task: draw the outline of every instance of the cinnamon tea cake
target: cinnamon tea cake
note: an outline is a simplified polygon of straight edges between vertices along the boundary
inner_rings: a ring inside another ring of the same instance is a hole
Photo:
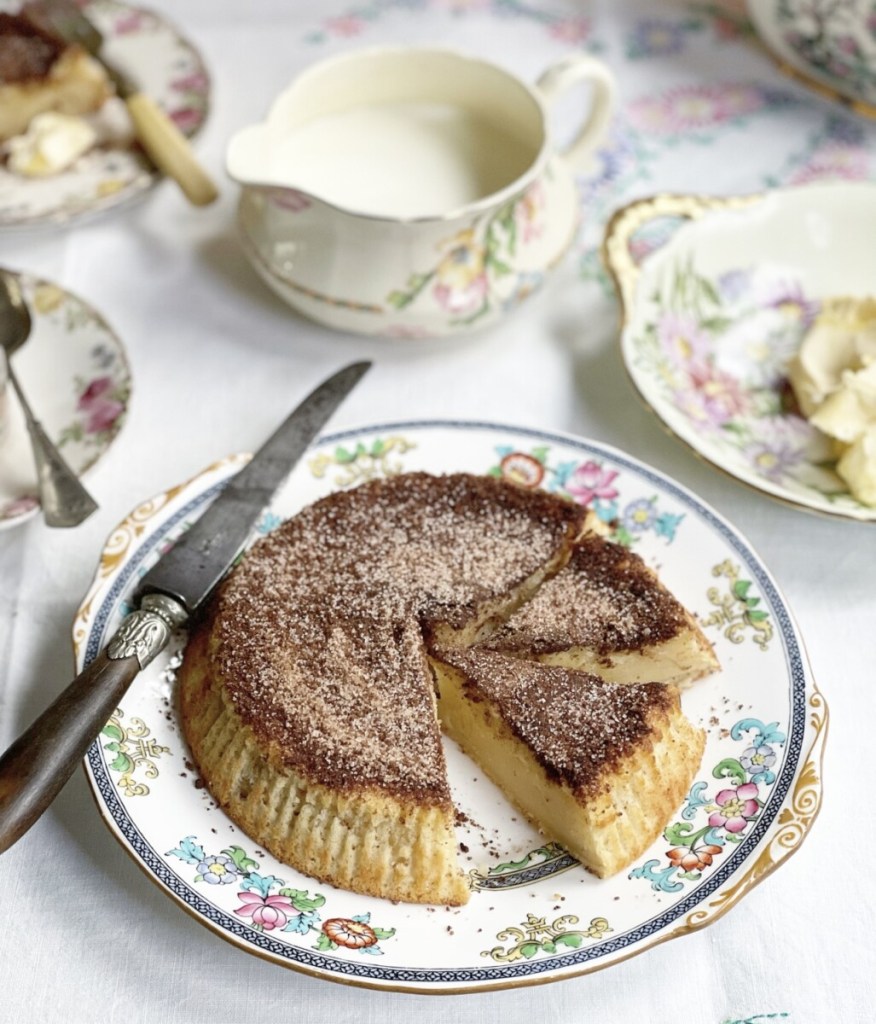
[[[458,904],[468,899],[468,887],[457,864],[454,816],[441,739],[442,708],[450,708],[448,684],[441,684],[441,664],[458,673],[470,668],[472,680],[455,688],[468,694],[491,686],[483,666],[506,664],[505,671],[528,674],[520,695],[553,695],[559,718],[578,715],[580,700],[599,693],[599,708],[615,706],[611,720],[626,723],[629,742],[603,761],[622,808],[637,798],[623,774],[634,762],[659,772],[638,794],[643,804],[632,821],[664,820],[681,798],[673,771],[689,785],[700,738],[681,718],[674,692],[652,687],[640,711],[631,710],[641,693],[533,661],[524,669],[523,651],[512,657],[480,649],[561,573],[585,527],[585,510],[561,498],[484,476],[411,473],[371,482],[315,502],[256,544],[224,582],[189,642],[179,676],[183,728],[206,786],[233,819],[281,860],[318,879],[359,892],[407,901]],[[475,700],[459,700],[450,732],[463,737],[460,717],[482,713]],[[610,871],[623,855],[592,855],[592,870]],[[473,660],[451,665],[451,654],[429,661],[430,651],[449,650]],[[561,782],[549,772],[547,780],[576,793],[583,780]],[[547,754],[532,747],[532,755],[542,767]],[[551,835],[552,822],[533,817]],[[652,798],[655,786],[667,795],[663,801]]]
[[[357,891],[402,900],[458,904],[469,894],[455,857],[454,819],[431,678],[419,624],[425,620],[443,623],[456,634],[476,637],[488,621],[507,613],[563,560],[584,519],[581,508],[544,494],[532,494],[486,477],[406,474],[334,494],[309,507],[255,546],[222,586],[211,614],[190,643],[180,674],[182,717],[186,735],[207,787],[233,819],[277,857],[322,880]]]

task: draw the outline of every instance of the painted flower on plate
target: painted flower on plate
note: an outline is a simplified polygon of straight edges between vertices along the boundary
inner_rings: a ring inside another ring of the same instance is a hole
[[[506,479],[520,486],[531,488],[538,487],[545,475],[545,466],[533,456],[520,452],[513,452],[504,456],[500,463],[501,475]]]
[[[634,501],[627,505],[622,514],[622,521],[625,527],[632,532],[640,532],[649,528],[654,522],[656,518],[655,504],[652,499],[642,498]]]
[[[202,111],[195,107],[187,106],[172,110],[169,115],[171,120],[182,133],[184,134],[193,132],[203,119]]]
[[[618,475],[617,471],[605,469],[600,463],[591,460],[580,465],[570,474],[565,483],[565,490],[579,502],[584,505],[590,504],[596,498],[607,500],[617,497],[619,491],[611,485]]]
[[[673,367],[685,369],[692,363],[702,362],[708,354],[711,339],[708,332],[704,330],[696,316],[685,310],[679,311],[667,309],[661,312],[656,326],[658,340],[662,350]]]
[[[170,88],[175,91],[186,92],[206,92],[209,86],[209,81],[206,73],[202,70],[195,70],[173,80],[170,84]]]
[[[696,425],[709,428],[719,428],[744,411],[746,407],[746,394],[736,379],[706,364],[701,364],[690,369],[688,380],[674,390],[673,399],[678,409]]]
[[[442,307],[454,315],[466,315],[474,312],[483,305],[487,295],[488,285],[486,270],[486,255],[482,244],[475,239],[474,229],[470,229],[458,233],[446,244],[443,256],[436,269],[435,297]]]
[[[801,417],[776,415],[761,418],[758,422],[758,435],[744,446],[743,453],[750,466],[760,474],[770,479],[778,480],[819,457],[827,458],[829,454],[829,441],[821,436]]]
[[[717,795],[715,801],[719,808],[709,816],[709,824],[713,827],[724,827],[728,832],[735,833],[742,832],[757,813],[760,806],[757,799],[758,787],[755,783],[749,782],[734,788],[730,788],[720,791]]]
[[[722,852],[722,847],[716,845],[708,844],[695,850],[687,847],[678,847],[667,851],[667,856],[673,866],[687,872],[703,871],[713,863],[713,858]]]
[[[811,325],[818,313],[820,303],[807,299],[799,282],[779,282],[771,288],[766,296],[766,304],[782,313],[785,319],[807,328]]]
[[[742,753],[739,760],[743,768],[748,772],[754,774],[760,773],[774,765],[777,759],[777,755],[774,749],[765,743],[755,747],[749,747]]]
[[[295,909],[290,898],[282,895],[272,895],[264,896],[252,891],[240,891],[238,895],[243,904],[235,910],[238,915],[251,918],[254,924],[268,931],[284,927]]]
[[[742,381],[750,388],[775,388],[786,375],[788,361],[799,348],[801,332],[797,325],[788,323],[783,314],[772,308],[754,310],[750,315],[738,317],[721,335],[720,342],[715,347],[715,364],[722,371]]]
[[[235,864],[231,858],[223,854],[207,856],[197,864],[197,872],[201,879],[211,885],[224,884],[229,884],[239,877]]]
[[[719,275],[716,280],[717,287],[720,298],[728,302],[740,301],[746,294],[752,285],[753,271],[749,268],[734,268]]]
[[[339,946],[355,949],[362,949],[375,945],[378,941],[378,937],[370,925],[362,921],[344,918],[332,918],[323,923],[322,930],[331,941]]]
[[[779,482],[795,469],[808,461],[805,451],[798,447],[792,447],[780,439],[765,438],[753,442],[744,449],[744,454],[752,468],[761,476]]]
[[[90,382],[78,400],[77,408],[87,416],[85,430],[87,434],[97,434],[110,429],[124,410],[124,406],[114,395],[114,383],[111,377],[99,377]]]

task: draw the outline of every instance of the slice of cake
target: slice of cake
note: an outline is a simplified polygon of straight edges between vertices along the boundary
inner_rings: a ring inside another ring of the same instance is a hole
[[[107,75],[102,66],[79,46],[66,44],[28,13],[11,14],[0,12],[0,142],[25,132],[34,117],[48,111],[71,115],[84,115],[98,110],[113,91]]]
[[[482,650],[445,649],[434,652],[433,662],[438,690],[438,712],[444,729],[530,820],[550,838],[559,842],[588,869],[601,878],[617,873],[650,846],[688,792],[701,761],[706,736],[682,715],[677,688],[658,683],[613,684],[581,671],[539,664]]]
[[[486,650],[535,659],[545,663],[587,671],[613,682],[665,682],[683,686],[719,668],[714,652],[692,615],[684,608],[638,555],[591,532],[578,541],[568,563],[539,589],[537,594],[480,644]]]

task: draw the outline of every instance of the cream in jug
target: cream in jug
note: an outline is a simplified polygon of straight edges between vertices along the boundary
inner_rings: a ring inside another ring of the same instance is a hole
[[[374,216],[413,218],[440,216],[496,192],[518,178],[532,164],[532,146],[508,133],[503,127],[462,107],[445,103],[401,101],[357,106],[306,122],[290,131],[272,152],[267,170],[272,180],[281,180],[332,203]]]
[[[237,217],[244,248],[263,280],[291,305],[312,318],[344,330],[407,337],[449,335],[491,323],[534,293],[571,244],[580,209],[573,174],[603,137],[613,105],[613,79],[603,63],[577,54],[550,66],[533,89],[496,64],[447,50],[420,48],[383,48],[344,55],[313,66],[276,100],[266,121],[238,131],[228,146],[227,169],[243,188]],[[551,143],[546,103],[581,80],[592,84],[593,101],[569,148],[559,152]]]

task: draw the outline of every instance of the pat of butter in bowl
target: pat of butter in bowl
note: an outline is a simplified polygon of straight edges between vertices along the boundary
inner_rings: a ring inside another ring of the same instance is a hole
[[[67,169],[81,156],[93,147],[98,137],[94,128],[83,117],[45,111],[32,119],[26,132],[22,135],[11,138],[8,142],[8,167],[14,173],[29,177],[46,177]]]
[[[806,336],[798,353],[789,365],[789,378],[801,410],[811,423],[833,439],[838,458],[836,469],[854,497],[867,505],[876,505],[876,298],[837,297],[823,301],[820,313]]]

